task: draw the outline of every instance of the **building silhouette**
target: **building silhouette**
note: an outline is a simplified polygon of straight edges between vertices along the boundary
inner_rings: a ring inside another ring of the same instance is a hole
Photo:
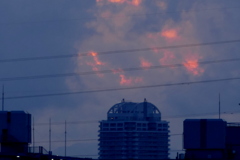
[[[52,155],[51,152],[52,151],[48,151],[41,146],[34,146],[30,147],[31,141],[31,114],[27,113],[23,111],[0,111],[0,160],[21,160],[19,159],[26,160],[50,160],[48,159],[55,160],[89,160],[92,158],[81,158],[71,157]]]
[[[21,153],[26,153],[28,150],[28,146],[31,142],[31,115],[22,111],[14,111],[10,112],[6,111],[1,111],[0,114],[0,154],[4,154],[13,155]]]
[[[221,119],[186,119],[184,122],[184,143],[185,155],[185,159],[222,159],[235,160],[240,159],[240,123],[228,123]]]
[[[146,101],[146,99],[141,103],[125,102],[123,98],[121,103],[116,104],[112,107],[111,107],[107,113],[107,120],[100,121],[99,140],[99,159],[168,159],[169,151],[169,127],[168,122],[161,120],[161,113],[158,108],[154,105]]]

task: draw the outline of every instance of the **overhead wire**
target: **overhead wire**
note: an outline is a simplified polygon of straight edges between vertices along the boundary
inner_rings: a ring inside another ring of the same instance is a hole
[[[236,39],[234,40],[216,41],[211,42],[195,43],[187,44],[175,45],[156,47],[150,47],[146,48],[130,49],[121,50],[109,51],[102,51],[98,52],[96,51],[98,56],[105,55],[109,55],[123,53],[129,53],[140,52],[156,50],[170,49],[183,48],[194,47],[201,46],[218,45],[222,44],[239,43],[240,41],[240,39]],[[33,61],[40,60],[55,59],[68,58],[86,56],[92,56],[90,50],[90,52],[75,54],[69,54],[50,56],[44,56],[34,57],[16,58],[4,59],[0,59],[0,63],[15,62]]]
[[[121,72],[136,71],[142,70],[157,69],[169,68],[182,67],[186,65],[191,65],[191,62],[185,62],[187,63],[172,64],[164,65],[160,65],[145,67],[136,67],[120,69],[116,68],[116,69],[105,70],[97,71],[93,71],[74,73],[70,73],[56,74],[40,75],[30,76],[12,77],[0,78],[0,81],[11,81],[24,80],[35,79],[54,78],[64,77],[89,75],[99,74],[103,74],[112,73],[113,71],[121,73]],[[200,64],[202,65],[218,63],[224,63],[229,62],[240,61],[240,58],[233,58],[231,59],[224,59],[220,60],[206,61],[198,62],[199,66]]]
[[[217,115],[220,113],[218,112],[214,112],[210,113],[206,113],[192,114],[178,115],[174,115],[164,116],[161,118],[165,119],[169,119],[184,118],[191,117],[208,116],[212,116]],[[96,120],[80,121],[68,121],[67,124],[69,125],[84,124],[97,123],[98,123],[102,120],[98,119],[100,120]],[[225,115],[236,113],[240,113],[240,111],[227,111],[220,114]],[[65,125],[65,122],[52,122],[51,125]],[[33,125],[38,126],[42,126],[49,125],[49,123],[36,123]]]
[[[39,97],[62,96],[67,95],[71,95],[81,94],[92,93],[106,92],[115,91],[129,90],[138,89],[150,88],[163,87],[176,86],[183,85],[187,85],[196,84],[207,83],[220,82],[227,81],[240,80],[240,77],[234,77],[230,78],[225,78],[208,80],[192,81],[187,82],[169,83],[165,84],[147,85],[138,86],[128,87],[117,88],[101,89],[91,90],[79,91],[71,92],[53,93],[43,94],[29,95],[17,96],[13,96],[5,97],[4,100],[15,99],[36,98]]]
[[[127,17],[136,17],[147,16],[151,16],[165,14],[177,13],[184,12],[201,12],[206,11],[223,10],[236,9],[240,8],[239,6],[233,6],[235,7],[230,7],[214,8],[196,9],[185,10],[167,11],[158,12],[152,13],[138,14],[124,15],[106,16],[103,18],[108,19],[116,18]],[[15,22],[11,22],[3,23],[5,22],[0,23],[0,25],[17,25],[32,24],[43,23],[64,22],[78,21],[83,20],[94,19],[98,19],[103,17],[97,16],[93,17],[86,18],[80,18],[62,19],[53,19],[49,20],[29,21]]]
[[[67,142],[75,142],[90,141],[98,141],[98,139],[94,138],[92,139],[77,139],[73,140],[75,139],[69,140],[67,140]],[[50,142],[56,143],[60,143],[65,142],[65,140],[53,140]],[[179,136],[184,135],[180,133],[176,133],[178,134],[170,134],[170,136]],[[49,143],[49,141],[37,141],[34,143]],[[109,141],[111,141],[110,139]]]

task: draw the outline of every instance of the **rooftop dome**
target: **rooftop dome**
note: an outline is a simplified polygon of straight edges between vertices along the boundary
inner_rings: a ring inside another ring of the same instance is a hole
[[[161,113],[157,107],[151,103],[147,102],[145,98],[144,102],[138,103],[129,102],[125,102],[123,98],[122,103],[118,103],[111,107],[108,112],[108,120],[120,121],[123,120],[132,120],[137,121],[135,120],[142,121],[161,121]]]

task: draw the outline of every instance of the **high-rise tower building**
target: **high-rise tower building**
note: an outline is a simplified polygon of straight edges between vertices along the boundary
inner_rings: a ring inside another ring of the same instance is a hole
[[[141,103],[126,102],[124,100],[120,103],[116,104],[110,108],[107,114],[107,120],[100,121],[99,140],[99,159],[168,159],[169,143],[169,127],[168,122],[161,120],[161,113],[158,108],[154,105],[150,103],[145,100]]]

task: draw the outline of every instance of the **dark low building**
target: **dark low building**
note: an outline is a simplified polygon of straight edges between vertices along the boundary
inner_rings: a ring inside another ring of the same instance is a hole
[[[31,115],[22,111],[14,111],[10,112],[6,111],[1,111],[0,114],[0,154],[17,154],[26,153],[28,150],[28,146],[31,142]]]
[[[184,121],[184,150],[186,148],[185,159],[240,159],[240,124],[236,123],[228,123],[221,119],[188,119]]]
[[[226,149],[227,155],[229,159],[240,159],[240,123],[229,123],[227,124],[226,135],[227,133],[226,140]]]
[[[41,146],[28,147],[31,143],[31,115],[22,111],[0,111],[0,160],[21,160],[19,159],[26,160],[88,160],[91,158],[81,158],[69,157],[53,155],[48,151]]]

